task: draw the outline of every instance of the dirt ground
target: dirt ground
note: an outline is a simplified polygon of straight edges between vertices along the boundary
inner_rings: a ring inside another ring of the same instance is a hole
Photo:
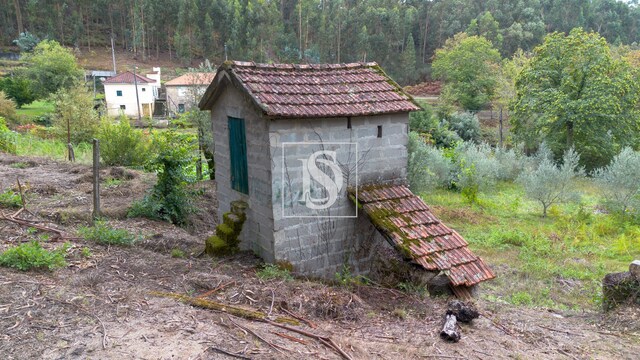
[[[68,266],[53,272],[24,272],[0,267],[0,359],[224,359],[239,358],[262,359],[339,359],[340,355],[322,343],[267,323],[231,317],[224,313],[198,308],[157,294],[171,292],[261,311],[273,317],[294,314],[308,321],[294,327],[331,338],[353,359],[508,359],[637,359],[640,355],[640,309],[622,308],[605,316],[596,312],[556,312],[477,300],[476,304],[482,315],[470,325],[462,325],[462,340],[457,343],[447,343],[438,338],[448,299],[426,297],[374,286],[339,286],[299,278],[295,280],[262,280],[255,275],[261,261],[248,253],[224,258],[196,257],[203,249],[203,239],[212,233],[215,222],[215,185],[212,181],[199,184],[206,190],[196,205],[201,211],[192,217],[190,226],[184,229],[160,222],[126,218],[126,209],[133,200],[141,198],[154,181],[153,175],[118,168],[103,170],[103,206],[111,226],[139,233],[141,240],[131,248],[103,246],[80,239],[71,240],[67,255]],[[74,234],[78,226],[87,224],[91,211],[91,180],[89,167],[47,160],[0,155],[0,192],[16,186],[16,177],[24,186],[30,213],[20,215]],[[5,221],[0,221],[0,251],[42,234]],[[46,247],[59,247],[62,243],[52,238],[42,244]],[[186,252],[186,257],[171,257],[174,248]],[[15,209],[0,208],[4,214],[13,213]],[[88,257],[83,248],[91,249]]]

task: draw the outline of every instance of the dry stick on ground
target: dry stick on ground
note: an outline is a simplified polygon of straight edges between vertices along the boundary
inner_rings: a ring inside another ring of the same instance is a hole
[[[321,342],[327,346],[335,350],[346,359],[351,360],[352,358],[345,352],[329,337],[319,335],[310,333],[306,331],[282,324],[277,323],[269,320],[262,320],[274,326],[278,327],[294,332],[298,333],[303,335],[317,340]]]
[[[276,335],[292,341],[297,342],[306,346],[307,342],[303,340],[286,334],[273,331],[270,332]]]
[[[242,359],[250,360],[252,359],[241,355],[232,353],[222,349],[212,346],[211,346],[207,348],[209,349],[222,354],[232,357]]]
[[[309,326],[310,327],[315,329],[316,327],[316,325],[312,322],[306,319],[305,319],[298,315],[286,309],[281,306],[280,309],[292,317],[298,320],[303,322]]]
[[[10,221],[21,226],[30,227],[43,231],[51,232],[55,234],[57,238],[65,240],[71,240],[78,239],[80,238],[67,236],[63,231],[50,227],[38,224],[38,223],[24,219],[14,217],[14,216],[5,214],[0,212],[0,220]]]
[[[291,350],[273,343],[272,343],[265,339],[249,328],[241,325],[237,323],[231,319],[231,316],[228,316],[230,322],[239,328],[245,331],[250,333],[254,336],[268,345],[282,354],[283,354],[282,350],[291,351]]]
[[[213,289],[206,292],[198,296],[196,297],[200,299],[207,297],[216,292],[232,284],[235,284],[235,280],[224,284],[222,284]]]

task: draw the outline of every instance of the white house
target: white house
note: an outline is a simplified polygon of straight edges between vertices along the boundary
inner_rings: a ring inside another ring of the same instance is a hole
[[[144,76],[127,71],[111,78],[103,82],[107,109],[107,113],[111,116],[119,116],[123,114],[130,117],[138,117],[138,110],[141,117],[150,116],[153,114],[155,100],[158,96],[158,91],[160,87],[160,68],[153,67],[153,72]],[[136,83],[138,91],[136,95]],[[135,100],[139,98],[139,103]]]
[[[188,73],[169,81],[165,83],[167,98],[167,104],[169,111],[173,115],[189,111],[191,107],[195,107],[216,74],[214,73],[197,72],[199,73]]]

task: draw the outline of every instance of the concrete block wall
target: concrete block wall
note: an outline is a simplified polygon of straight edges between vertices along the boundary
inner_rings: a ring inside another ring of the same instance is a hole
[[[297,205],[294,192],[283,191],[283,185],[299,188],[301,184],[300,175],[292,179],[290,173],[298,173],[299,169],[287,167],[283,177],[283,142],[358,142],[357,153],[350,160],[358,163],[358,184],[376,183],[406,180],[408,129],[408,114],[392,114],[368,117],[353,117],[350,122],[351,128],[347,127],[349,120],[345,118],[323,119],[270,119],[269,133],[271,156],[272,193],[274,236],[274,259],[290,262],[298,272],[317,277],[331,278],[347,264],[353,273],[367,274],[370,269],[371,258],[377,246],[384,246],[384,241],[363,213],[356,218],[338,217],[355,214],[355,205],[348,199],[344,185],[338,200],[330,209],[320,213],[328,218],[291,218],[289,210]],[[296,160],[309,155],[308,149],[302,149],[298,152],[288,149],[285,153],[287,164],[295,164]],[[355,178],[352,174],[348,179],[350,187],[355,185]],[[378,139],[378,126],[382,126],[382,136]],[[283,210],[283,192],[285,196]]]
[[[215,147],[214,157],[216,164],[217,193],[219,205],[218,213],[219,221],[222,221],[222,214],[230,210],[230,202],[236,200],[243,200],[248,203],[247,218],[240,236],[240,248],[251,250],[266,261],[274,261],[273,236],[273,214],[271,200],[271,163],[269,145],[268,121],[264,119],[248,96],[229,85],[217,100],[211,113]],[[240,118],[245,120],[245,126],[247,146],[248,177],[249,195],[231,189],[229,146],[228,117]]]

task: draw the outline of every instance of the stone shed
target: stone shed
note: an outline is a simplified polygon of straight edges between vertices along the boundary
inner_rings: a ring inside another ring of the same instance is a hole
[[[240,246],[253,252],[268,262],[290,263],[297,272],[311,276],[332,278],[347,266],[353,274],[366,274],[371,270],[372,258],[380,247],[392,249],[414,267],[447,274],[453,285],[469,286],[494,277],[490,269],[476,256],[470,252],[464,239],[436,219],[425,204],[405,186],[407,168],[408,114],[421,108],[375,63],[300,65],[278,64],[258,64],[251,62],[225,62],[219,69],[200,102],[200,109],[211,111],[215,148],[216,174],[220,216],[229,211],[231,202],[241,199],[247,203],[246,218],[240,237]]]

